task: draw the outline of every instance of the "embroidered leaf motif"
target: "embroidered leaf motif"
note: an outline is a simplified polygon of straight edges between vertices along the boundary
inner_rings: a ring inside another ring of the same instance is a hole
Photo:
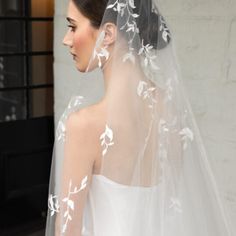
[[[81,105],[82,104],[81,100],[85,98],[82,96],[76,96],[72,98],[71,99],[69,102],[68,109],[74,108],[79,106],[77,105]]]
[[[129,60],[133,63],[135,63],[135,57],[134,57],[132,52],[133,50],[132,43],[137,34],[139,34],[139,29],[137,25],[136,20],[139,16],[138,14],[133,12],[133,11],[136,7],[135,8],[134,0],[125,0],[121,2],[118,0],[114,3],[109,5],[108,5],[107,9],[114,9],[112,10],[119,13],[122,18],[125,16],[124,22],[122,26],[121,25],[120,30],[125,30],[123,31],[129,32],[130,38],[128,42],[129,46],[129,52],[131,53],[127,53],[124,55],[123,62],[125,62],[128,60]]]
[[[107,6],[107,9],[111,9],[112,8],[116,5],[117,1],[113,4],[111,4]]]
[[[176,211],[180,213],[182,212],[182,209],[181,204],[179,200],[179,199],[173,197],[170,199],[171,203],[169,207],[171,209],[172,208]]]
[[[58,126],[56,132],[56,138],[59,142],[60,140],[65,141],[65,135],[66,129],[64,123],[61,121],[59,121]]]
[[[88,177],[87,175],[86,178],[85,176],[81,182],[81,185],[79,189],[78,190],[76,186],[74,189],[74,191],[72,191],[72,182],[70,179],[69,185],[69,189],[67,197],[65,197],[62,201],[66,203],[67,205],[66,210],[64,214],[65,222],[63,225],[62,230],[63,233],[65,233],[67,228],[68,222],[72,220],[72,218],[70,214],[70,210],[74,211],[74,202],[75,201],[71,200],[71,196],[76,194],[83,190],[87,185]]]
[[[162,37],[165,42],[168,42],[168,38],[171,38],[171,35],[169,30],[163,17],[161,15],[160,18],[161,25],[160,26],[160,30],[162,33]]]
[[[55,195],[50,194],[49,196],[48,203],[48,207],[51,211],[51,216],[55,215],[54,214],[59,212],[59,208],[58,197]]]
[[[65,136],[66,132],[65,121],[70,113],[74,110],[78,108],[82,103],[81,100],[84,98],[81,96],[75,96],[71,98],[66,109],[65,110],[58,123],[58,125],[56,131],[56,140],[59,141],[65,141]]]
[[[72,200],[68,200],[68,202],[67,203],[69,207],[73,210],[74,210],[74,202]]]
[[[148,84],[144,81],[140,81],[138,86],[137,89],[137,94],[141,97],[144,90],[147,85]]]
[[[168,101],[168,100],[171,101],[172,99],[173,93],[172,78],[168,78],[167,82],[166,83],[166,94],[167,96],[165,100]]]
[[[194,136],[192,130],[190,128],[186,127],[182,129],[179,133],[182,137],[183,143],[183,149],[185,150],[187,148],[188,140],[192,141],[194,140]]]
[[[84,189],[86,187],[88,179],[88,176],[87,176],[82,180],[80,190],[76,190],[78,189],[76,187],[74,192],[80,191]]]
[[[135,8],[136,8],[134,4],[134,0],[129,0],[129,3],[130,7],[134,9]]]
[[[142,39],[142,45],[140,49],[139,50],[138,55],[143,55],[144,59],[144,66],[146,67],[150,65],[153,70],[159,70],[160,68],[155,65],[154,61],[157,57],[154,54],[153,46],[149,44],[145,45],[144,46],[144,42]]]
[[[98,65],[101,69],[102,65],[102,59],[104,56],[105,60],[108,60],[109,58],[109,53],[107,49],[107,47],[102,47],[98,53],[95,48],[94,52],[93,59],[97,57],[98,61]]]
[[[123,58],[123,62],[127,62],[125,61],[130,60],[134,65],[135,63],[135,57],[133,53],[134,49],[132,48],[130,48],[129,52],[125,54]]]
[[[108,49],[107,51],[107,46],[104,47],[102,46],[104,38],[105,38],[105,31],[103,30],[99,35],[97,40],[96,43],[95,48],[93,52],[93,59],[97,58],[98,60],[98,65],[101,69],[102,65],[102,58],[105,58],[105,60],[108,60],[110,55]]]
[[[143,97],[144,100],[147,99],[149,100],[149,108],[153,108],[155,102],[156,103],[158,102],[154,99],[153,92],[157,89],[154,87],[148,87],[148,86],[147,82],[141,80],[138,85],[137,90],[137,92],[138,96]]]
[[[130,53],[126,53],[123,58],[123,62],[127,62],[125,61],[130,60],[134,65],[135,63],[135,57],[132,52],[128,52]]]
[[[101,142],[101,146],[105,146],[104,147],[102,154],[104,157],[107,152],[108,150],[108,147],[114,145],[114,142],[112,142],[113,140],[113,133],[112,129],[107,126],[109,125],[106,125],[106,127],[105,131],[100,137]]]
[[[69,190],[67,196],[61,200],[66,204],[66,210],[63,215],[63,218],[65,218],[64,225],[63,223],[62,229],[62,233],[65,233],[67,228],[68,222],[72,220],[72,215],[71,217],[70,211],[74,211],[75,205],[74,201],[71,198],[71,196],[77,194],[84,189],[87,185],[88,180],[88,176],[85,176],[81,182],[81,185],[79,189],[76,186],[72,192],[72,182],[70,179],[69,186]],[[50,194],[49,196],[48,203],[49,210],[51,210],[51,214],[49,215],[53,216],[55,213],[59,213],[59,207],[58,196]]]
[[[167,122],[165,120],[161,119],[160,118],[159,125],[159,133],[168,132],[169,130],[169,128],[167,126]]]

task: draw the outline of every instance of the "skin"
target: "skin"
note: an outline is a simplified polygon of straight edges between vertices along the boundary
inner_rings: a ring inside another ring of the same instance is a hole
[[[70,52],[73,57],[77,69],[81,72],[87,72],[88,65],[90,61],[96,42],[98,36],[102,31],[92,26],[90,20],[81,13],[73,1],[69,1],[67,13],[67,18],[69,28],[63,40],[63,44],[69,48]],[[99,140],[100,134],[104,131],[105,121],[106,99],[105,98],[95,104],[88,107],[82,109],[76,113],[77,119],[76,124],[80,120],[90,121],[89,130],[86,132],[90,134],[91,139],[95,140]],[[94,156],[93,167],[93,174],[98,174],[100,171],[100,166],[101,162],[100,158],[101,148],[100,142],[95,142],[91,144],[96,152],[93,156]],[[107,39],[106,43],[109,44],[110,50],[112,49],[112,45],[114,41],[109,35],[114,35],[114,25],[112,25],[113,29],[111,29],[111,25],[107,23]],[[89,64],[90,70],[97,68],[97,61],[92,62],[94,65]],[[110,70],[108,65],[104,71],[103,69],[105,84],[107,84],[106,78],[107,70]],[[83,146],[86,150],[91,148],[84,145]],[[95,119],[91,120],[92,116]]]
[[[68,47],[71,54],[76,64],[76,68],[81,72],[86,72],[91,71],[98,67],[98,61],[99,60],[95,59],[91,61],[96,43],[98,37],[102,30],[106,31],[105,32],[105,37],[102,43],[101,47],[106,47],[111,56],[117,36],[117,30],[116,26],[112,23],[106,23],[99,29],[92,26],[90,20],[82,14],[73,1],[69,1],[67,15],[68,26],[69,28],[63,40],[63,44]],[[115,57],[111,58],[111,57],[107,60],[102,58],[102,69],[106,92],[109,85],[109,80],[111,71],[111,67],[112,61],[117,59]]]
[[[69,28],[63,40],[64,45],[69,47],[70,52],[76,64],[77,69],[81,72],[85,72],[87,68],[92,54],[94,49],[97,37],[99,33],[99,30],[93,27],[90,22],[89,19],[82,15],[82,14],[77,8],[73,2],[74,1],[70,1],[68,7],[68,12],[67,16],[68,26]]]
[[[65,157],[63,161],[62,186],[62,196],[67,196],[69,179],[73,179],[73,183],[80,184],[85,175],[88,177],[88,182],[90,182],[92,178],[92,174],[99,174],[100,170],[101,146],[99,138],[105,127],[105,107],[103,102],[99,102],[99,103],[79,110],[71,114],[68,118],[66,123],[67,137],[65,144],[64,151]],[[69,50],[73,57],[77,69],[81,72],[86,72],[98,35],[100,31],[92,26],[90,22],[76,7],[74,3],[70,1],[68,6],[67,19],[69,23],[68,26],[69,28],[63,40],[63,44],[69,48]],[[65,236],[77,235],[81,236],[83,214],[88,192],[88,188],[86,188],[74,199],[74,203],[79,200],[80,211],[74,211],[72,217],[78,219],[75,221],[71,221],[67,229]],[[61,229],[63,216],[57,215],[55,223],[55,236],[61,235]],[[91,70],[97,67],[96,61],[91,68]]]

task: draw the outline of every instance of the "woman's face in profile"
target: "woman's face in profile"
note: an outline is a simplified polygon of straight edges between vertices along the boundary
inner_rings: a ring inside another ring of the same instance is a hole
[[[94,28],[90,23],[90,20],[84,16],[81,13],[73,2],[74,1],[70,1],[68,7],[67,18],[68,22],[68,26],[69,28],[63,40],[63,44],[69,47],[70,53],[71,53],[76,64],[77,69],[82,72],[86,71],[94,48],[99,30]]]

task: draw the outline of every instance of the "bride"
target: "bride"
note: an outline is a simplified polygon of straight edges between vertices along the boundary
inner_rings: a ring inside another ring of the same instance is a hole
[[[84,98],[80,95],[72,97],[57,126],[53,155],[49,191],[46,235],[95,236],[229,236],[231,232],[222,202],[190,107],[184,91],[173,48],[173,40],[169,29],[154,0],[69,0],[67,18],[69,29],[63,41],[73,57],[76,68],[82,73],[94,73],[94,79],[102,76],[104,83],[104,95],[100,101],[85,108],[81,108]]]

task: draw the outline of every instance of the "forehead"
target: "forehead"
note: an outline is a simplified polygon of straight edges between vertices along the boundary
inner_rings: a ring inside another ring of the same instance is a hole
[[[76,21],[78,20],[82,21],[80,20],[88,20],[87,18],[82,15],[82,14],[76,6],[74,2],[71,0],[70,0],[68,6],[67,13],[67,17],[72,19]]]

